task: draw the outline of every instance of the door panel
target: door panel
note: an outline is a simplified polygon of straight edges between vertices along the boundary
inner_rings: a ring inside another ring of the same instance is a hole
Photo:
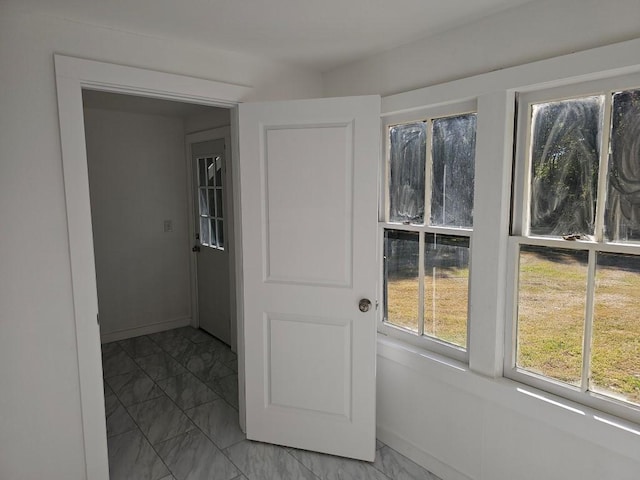
[[[376,320],[375,307],[364,313],[357,308],[360,298],[375,299],[378,274],[376,247],[380,98],[373,96],[239,105],[240,160],[243,254],[246,415],[247,436],[251,439],[372,461],[375,453],[375,354]]]
[[[191,145],[194,179],[194,189],[195,225],[197,237],[196,243],[199,247],[196,264],[197,276],[198,310],[199,326],[227,344],[231,344],[230,325],[231,306],[230,301],[229,260],[228,244],[224,230],[230,224],[227,205],[223,200],[224,190],[230,184],[224,181],[226,177],[225,138],[197,143]]]

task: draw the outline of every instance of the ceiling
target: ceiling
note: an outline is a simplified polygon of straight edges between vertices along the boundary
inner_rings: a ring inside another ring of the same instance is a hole
[[[246,54],[263,56],[323,72],[354,61],[482,18],[532,0],[4,0],[18,7],[72,20],[141,34],[188,41]]]

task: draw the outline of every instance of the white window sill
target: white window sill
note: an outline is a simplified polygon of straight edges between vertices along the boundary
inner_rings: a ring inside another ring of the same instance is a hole
[[[423,377],[425,382],[438,381],[459,390],[461,395],[468,395],[476,397],[485,402],[493,403],[544,424],[598,445],[608,450],[613,448],[619,453],[636,460],[640,443],[640,425],[619,418],[531,387],[506,378],[490,378],[471,371],[467,365],[457,361],[419,348],[397,339],[378,334],[377,347],[378,357],[404,366]]]

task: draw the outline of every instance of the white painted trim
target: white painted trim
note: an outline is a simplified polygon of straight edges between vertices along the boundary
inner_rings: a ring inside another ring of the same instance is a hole
[[[415,90],[388,96],[382,99],[382,114],[387,115],[414,110],[428,106],[438,106],[474,98],[497,91],[517,90],[522,92],[538,88],[560,86],[566,84],[640,72],[640,38],[628,41],[539,61]]]
[[[233,191],[234,225],[235,264],[234,268],[235,278],[235,300],[237,325],[238,369],[239,420],[241,430],[246,433],[246,392],[245,388],[244,323],[244,285],[242,239],[242,215],[240,169],[239,124],[238,106],[234,106],[230,111],[231,137],[232,193]]]
[[[376,432],[377,439],[381,441],[396,451],[425,468],[442,479],[451,480],[472,480],[471,478],[439,460],[438,459],[395,432],[382,426],[378,425]]]
[[[99,330],[96,318],[98,309],[86,152],[82,98],[82,88],[129,94],[223,107],[233,107],[251,92],[252,88],[179,75],[76,58],[54,54],[67,217],[77,352],[86,478],[104,480],[109,479]]]
[[[409,118],[429,108],[447,108],[459,102],[478,99],[478,123],[476,151],[476,186],[474,200],[474,232],[472,237],[470,275],[469,342],[469,369],[500,381],[507,365],[511,363],[513,329],[509,315],[513,308],[513,292],[510,283],[514,273],[512,264],[509,260],[509,215],[513,158],[515,98],[520,94],[530,100],[549,94],[562,97],[571,94],[573,84],[577,92],[590,91],[599,85],[617,85],[630,79],[634,85],[640,75],[640,38],[632,40],[518,66],[385,97],[382,104],[382,122],[397,118]],[[634,247],[627,245],[606,245],[606,249],[628,249]],[[515,198],[521,203],[525,197],[519,187],[515,191]],[[622,412],[613,404],[606,409],[611,413]],[[522,155],[516,158],[517,169],[522,166]],[[527,379],[525,383],[541,388],[538,384]],[[636,418],[635,410],[625,406],[628,411]],[[516,212],[516,230],[521,226]],[[585,246],[585,242],[578,242],[575,248]],[[505,364],[505,348],[509,359]],[[520,119],[525,114],[520,110]]]
[[[102,334],[101,339],[102,344],[134,337],[156,333],[171,329],[183,327],[192,324],[192,317],[182,317],[161,322],[145,325],[138,327],[119,330]]]
[[[507,243],[509,231],[509,216],[511,189],[512,148],[515,106],[515,93],[502,91],[478,97],[475,172],[474,208],[474,230],[470,247],[468,347],[470,369],[488,376],[501,376],[503,363],[506,275],[507,261]]]
[[[424,377],[425,381],[441,382],[465,393],[542,423],[558,429],[570,435],[608,449],[615,444],[617,453],[637,461],[637,443],[640,438],[640,428],[636,424],[589,407],[554,395],[516,381],[504,378],[493,379],[473,372],[466,365],[451,359],[427,352],[403,342],[379,334],[377,342],[378,357],[402,365]],[[397,450],[418,462],[419,457],[413,457],[409,450],[406,454],[400,445]]]
[[[237,213],[234,209],[233,192],[234,187],[233,176],[234,148],[232,144],[230,126],[224,126],[186,135],[187,186],[189,213],[189,246],[193,244],[195,237],[195,215],[196,209],[194,197],[195,186],[193,184],[194,173],[191,146],[196,143],[220,139],[225,139],[225,185],[230,185],[230,188],[224,188],[225,201],[227,205],[227,209],[233,219]],[[237,310],[235,289],[236,285],[236,266],[235,257],[236,253],[235,232],[235,222],[232,228],[227,228],[225,233],[227,237],[225,242],[229,265],[229,283],[234,287],[229,289],[230,315],[230,339],[232,351],[238,352]],[[190,257],[191,290],[193,326],[199,327],[197,276],[197,255],[192,253]],[[227,182],[230,177],[231,182]]]

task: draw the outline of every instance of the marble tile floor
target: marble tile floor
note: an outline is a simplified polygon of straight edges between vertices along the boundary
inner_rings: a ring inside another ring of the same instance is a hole
[[[102,345],[110,480],[357,480],[361,479],[384,480],[440,480],[435,475],[378,441],[375,462],[369,463],[246,440],[238,424],[237,359],[229,347],[203,331],[189,327],[176,329]]]

